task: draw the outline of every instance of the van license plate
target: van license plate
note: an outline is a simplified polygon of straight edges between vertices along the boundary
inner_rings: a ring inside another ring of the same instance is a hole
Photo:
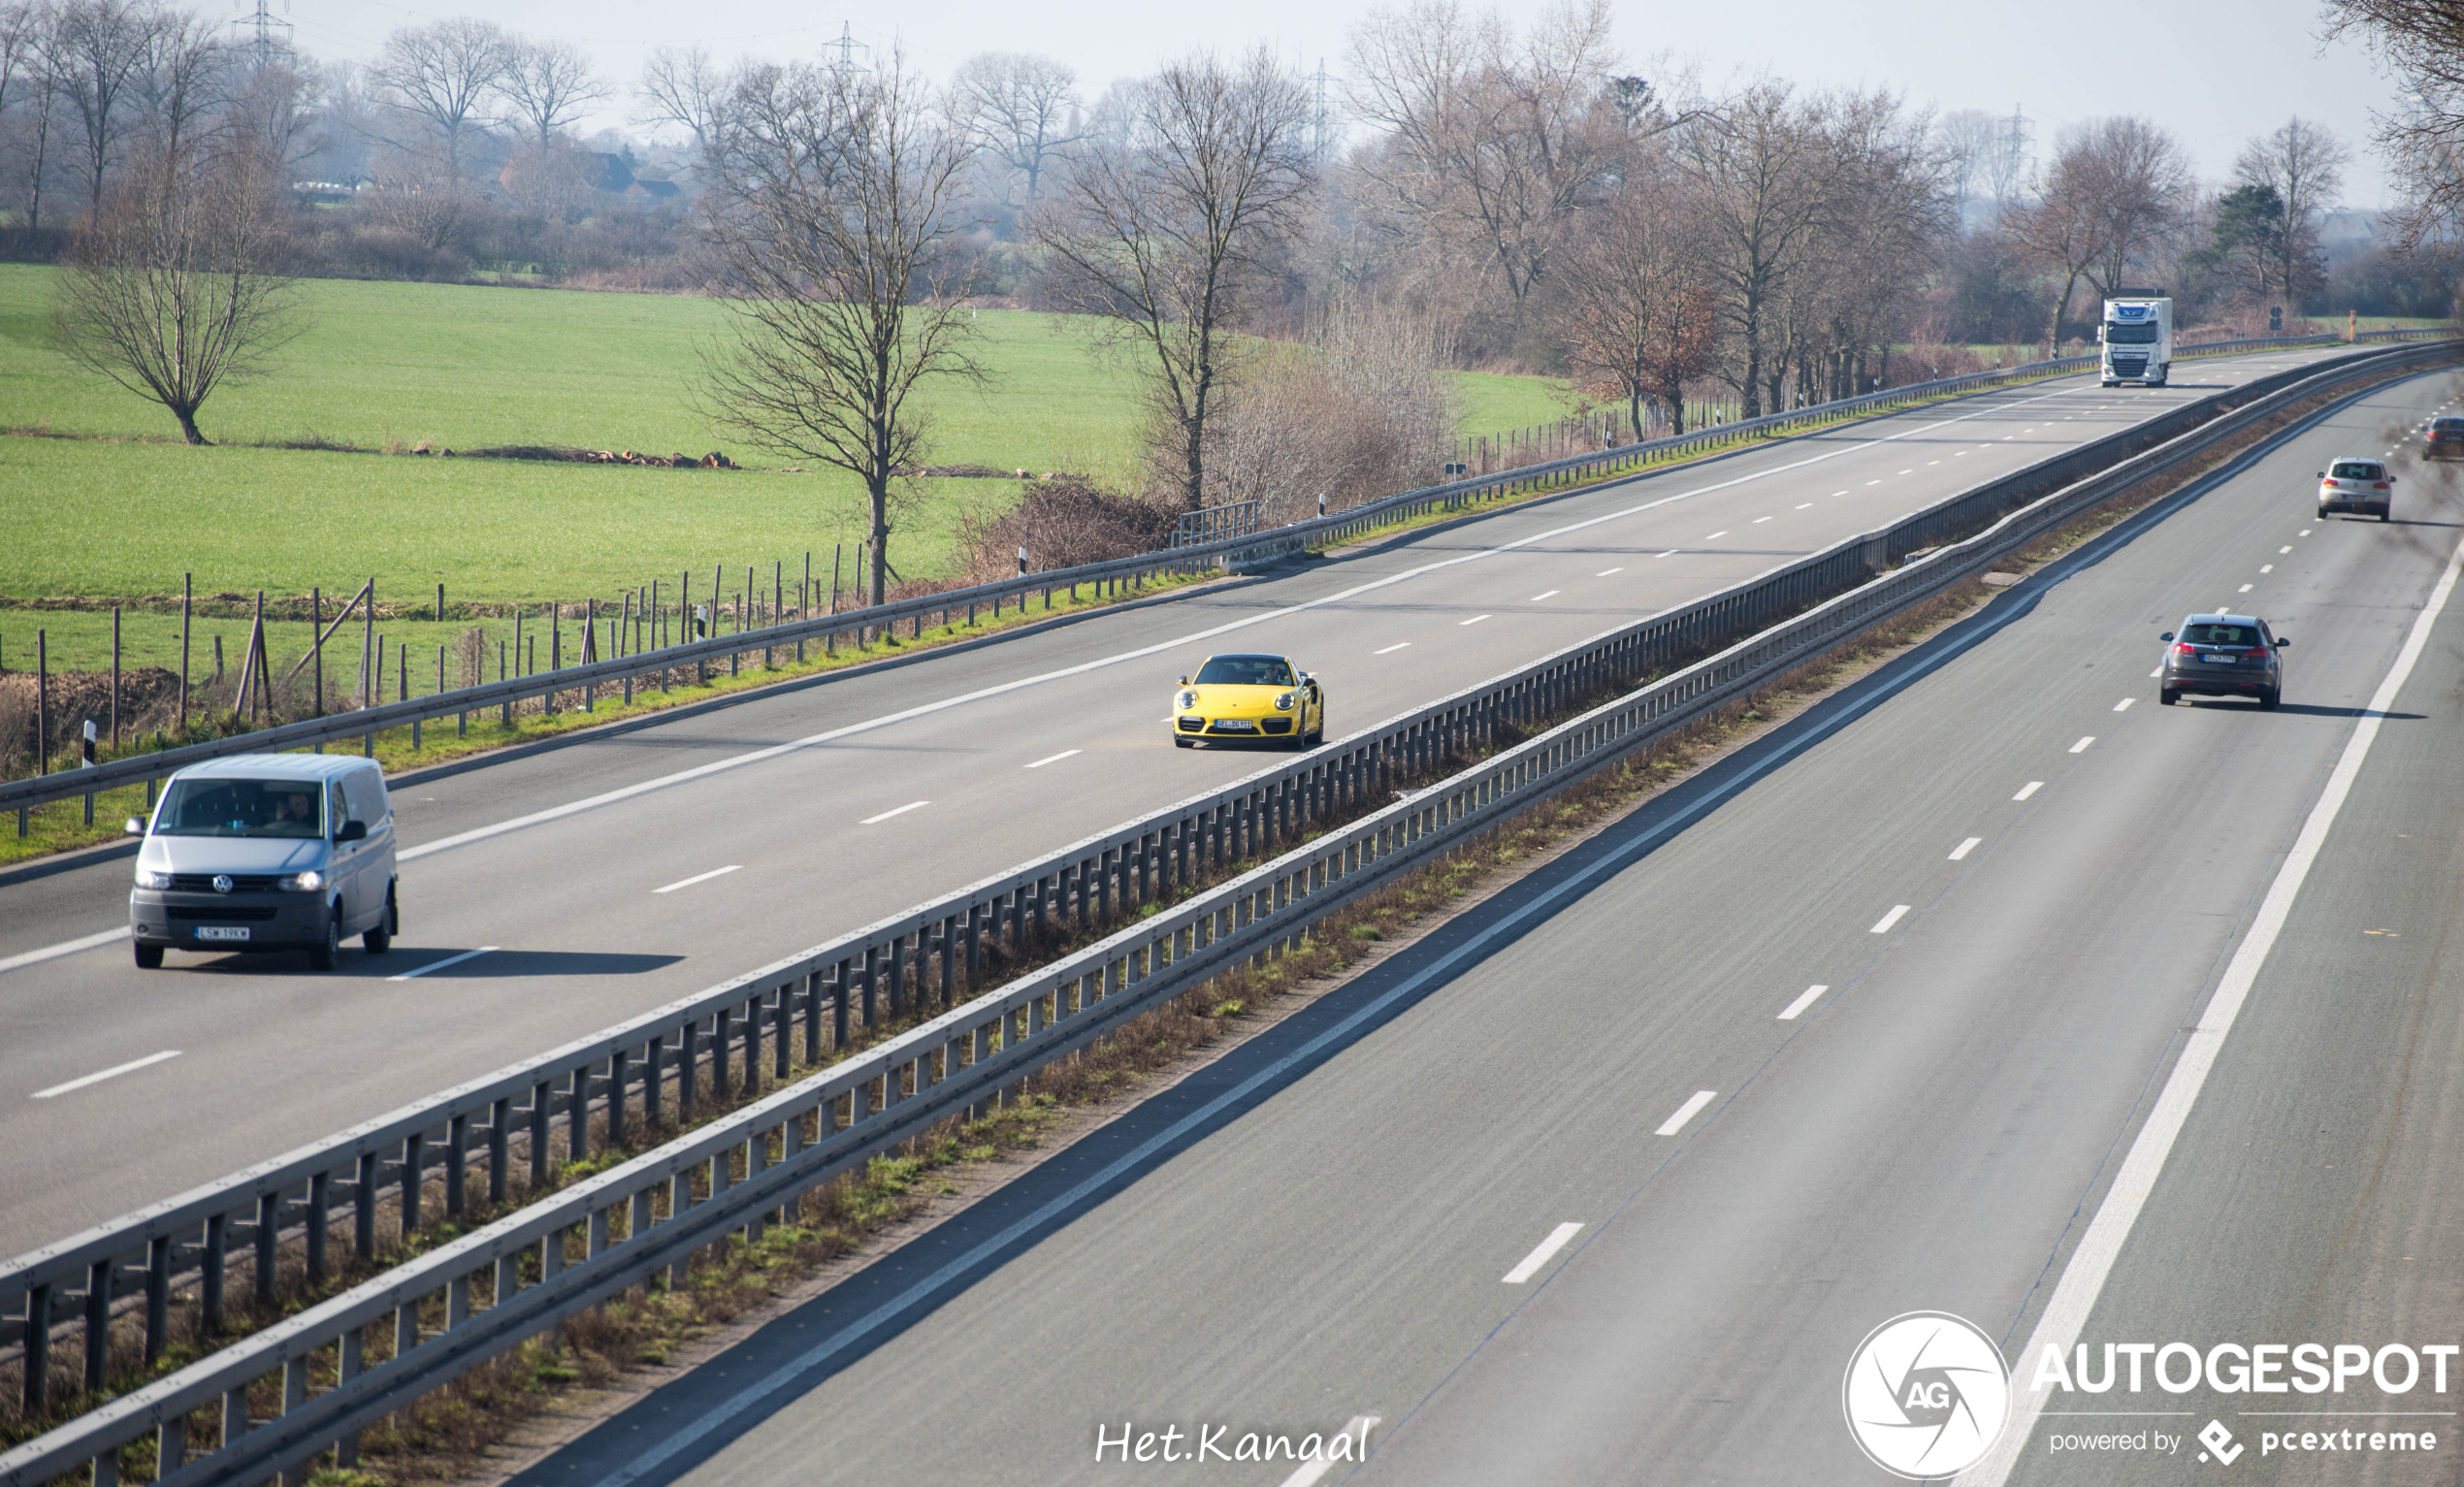
[[[251,931],[248,926],[199,926],[196,931],[196,937],[202,941],[220,941],[243,942],[249,940]]]

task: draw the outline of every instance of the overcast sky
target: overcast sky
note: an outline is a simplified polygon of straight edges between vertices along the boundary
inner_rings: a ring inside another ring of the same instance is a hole
[[[1667,51],[1694,61],[1707,82],[1758,69],[1811,85],[1888,85],[1938,110],[2023,111],[2033,122],[2040,157],[2061,125],[2119,112],[2148,113],[2184,138],[2208,180],[2223,180],[2243,141],[2297,113],[2329,125],[2357,148],[2346,194],[2349,206],[2382,206],[2383,170],[2365,148],[2372,108],[2388,108],[2393,88],[2351,43],[2321,49],[2314,0],[1765,0],[1752,4],[1616,2],[1616,43],[1631,64]],[[1028,7],[1010,0],[947,0],[835,12],[786,0],[713,0],[654,4],[639,0],[502,0],[476,11],[513,29],[584,43],[617,82],[630,83],[651,46],[700,43],[722,56],[816,57],[847,28],[874,52],[899,43],[921,69],[938,78],[977,50],[1028,50],[1055,56],[1075,67],[1089,99],[1111,81],[1195,48],[1242,48],[1264,41],[1302,73],[1323,63],[1340,80],[1349,29],[1373,7],[1369,0],[1249,0],[1244,4],[1156,4],[1151,0],[1071,0]],[[458,13],[372,0],[287,0],[300,46],[322,55],[368,59],[390,29]],[[623,123],[621,100],[584,127]]]

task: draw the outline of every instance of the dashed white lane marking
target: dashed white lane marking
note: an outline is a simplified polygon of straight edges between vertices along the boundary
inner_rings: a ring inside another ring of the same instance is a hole
[[[2161,677],[2162,671],[2161,664],[2158,667],[2153,670],[2149,674],[2152,679],[2157,679]]]
[[[927,806],[930,802],[926,800],[918,800],[864,820],[859,824],[869,825],[880,823],[900,815]]]
[[[1654,555],[1661,560],[1669,557],[1677,555],[1680,550],[1672,549]]]
[[[403,982],[420,977],[499,951],[499,947],[485,946],[441,959],[388,978],[388,982]]]
[[[1469,618],[1459,623],[1463,626],[1468,626],[1479,623],[1493,615],[1485,613]]]
[[[2126,696],[2117,702],[2112,710],[2118,713],[2125,711],[2135,702],[2135,697]]]
[[[2312,533],[2312,529],[2303,529],[2296,534],[2300,537],[2305,538]],[[2289,551],[2288,547],[2286,551]]]
[[[2180,1055],[2059,1279],[2029,1341],[2015,1356],[2025,1359],[2069,1355],[2091,1313],[2128,1235],[2151,1199],[2172,1149],[2318,857],[2385,717],[2415,666],[2464,568],[2464,546],[2458,546],[2415,619],[2394,663],[2376,689],[2195,1026],[2182,1044]],[[2014,1392],[2010,1416],[1994,1448],[1961,1478],[1972,1487],[2003,1487],[2027,1446],[2048,1395],[2033,1389]]]
[[[1729,534],[1728,531],[1724,530],[1710,534],[1702,540],[1716,540]]]
[[[2084,735],[2067,751],[2074,755],[2083,753],[2092,745],[2095,740],[2095,735]]]
[[[1773,519],[1772,516],[1767,516],[1754,519],[1754,524],[1759,524],[1767,522]]]
[[[654,889],[654,894],[665,894],[708,881],[740,870],[742,864],[732,864],[716,869]]]
[[[1511,1270],[1503,1277],[1503,1284],[1524,1284],[1537,1273],[1585,1226],[1581,1222],[1562,1222]]]
[[[1792,509],[1800,510],[1809,509],[1813,503],[1811,502],[1805,502],[1798,505]]]
[[[1033,769],[1076,756],[1084,751],[1078,749],[1070,749],[1026,764],[1022,768]]]
[[[1625,570],[1622,566],[1608,568],[1594,575],[1597,577],[1610,576]]]
[[[1402,642],[1379,650],[1373,653],[1373,655],[1381,656],[1409,647],[1411,642]]]
[[[1887,933],[1902,917],[1910,911],[1911,905],[1902,904],[1895,906],[1873,925],[1869,932],[1875,934]]]
[[[1897,474],[1905,475],[1913,472],[1912,469],[1903,469]]]
[[[2236,593],[2246,594],[2252,592],[2253,584],[2247,583],[2240,586]]]
[[[1828,985],[1818,984],[1810,986],[1778,1015],[1776,1020],[1794,1020],[1830,989]]]
[[[1538,602],[1553,597],[1563,591],[1553,589],[1533,597],[1530,602]]]
[[[2012,796],[2013,801],[2025,801],[2028,799],[2042,788],[2045,782],[2041,781],[2030,781]]]
[[[1686,1101],[1657,1129],[1656,1135],[1670,1136],[1677,1134],[1691,1118],[1716,1098],[1716,1091],[1702,1090],[1697,1092]]]
[[[1877,486],[1882,483],[1880,479],[1874,479],[1866,482],[1868,487]]]
[[[58,957],[90,950],[129,938],[128,926],[121,926],[0,959],[0,973]]]
[[[1971,837],[1962,840],[1948,856],[1948,860],[1957,861],[1963,860],[1970,852],[1981,843],[1981,838]]]
[[[1843,497],[1851,493],[1847,490],[1841,490],[1832,493],[1833,498]]]
[[[130,1072],[181,1056],[180,1051],[165,1051],[32,1093],[31,1099],[49,1099]]]
[[[1329,1472],[1337,1463],[1337,1458],[1330,1452],[1304,1463],[1281,1483],[1280,1487],[1312,1487]],[[1350,1418],[1341,1434],[1350,1437],[1355,1444],[1348,1448],[1353,1462],[1363,1461],[1368,1453],[1368,1433],[1382,1419],[1378,1416],[1361,1415]]]

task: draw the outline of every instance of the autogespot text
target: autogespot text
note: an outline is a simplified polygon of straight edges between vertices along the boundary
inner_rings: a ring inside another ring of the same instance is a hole
[[[2051,1426],[2043,1439],[2049,1454],[2124,1453],[2173,1456],[2191,1446],[2199,1460],[2230,1464],[2254,1442],[2259,1457],[2434,1452],[2456,1411],[2448,1407],[2449,1363],[2464,1351],[2458,1344],[2193,1343],[2078,1343],[2068,1355],[2051,1343],[2041,1350],[2028,1388],[2042,1395]],[[2173,1395],[2244,1396],[2247,1406],[2233,1411],[2239,1429],[2212,1419],[2193,1437],[2161,1428],[2098,1429],[2058,1418],[2100,1414],[2091,1396],[2138,1395],[2152,1390]]]

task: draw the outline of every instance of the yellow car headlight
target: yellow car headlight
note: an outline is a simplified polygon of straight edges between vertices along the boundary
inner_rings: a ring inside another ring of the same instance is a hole
[[[1279,695],[1275,699],[1274,704],[1279,711],[1290,711],[1294,707],[1295,701],[1294,694],[1287,692]]]
[[[1184,691],[1179,695],[1178,703],[1180,708],[1184,710],[1196,708],[1198,702],[1198,695],[1193,691]]]

